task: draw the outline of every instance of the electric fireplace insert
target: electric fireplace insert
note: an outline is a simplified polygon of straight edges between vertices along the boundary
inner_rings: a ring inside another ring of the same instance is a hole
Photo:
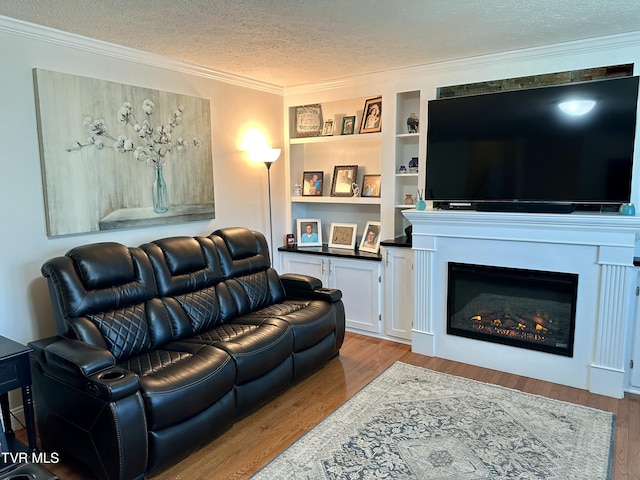
[[[456,263],[450,262],[448,266],[447,319],[447,334],[540,351],[569,357],[573,356],[576,305],[578,278],[577,274]]]

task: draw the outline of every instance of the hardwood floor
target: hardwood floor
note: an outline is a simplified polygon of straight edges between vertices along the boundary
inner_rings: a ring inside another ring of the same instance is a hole
[[[629,395],[620,400],[593,394],[586,391],[459,363],[412,353],[409,346],[349,333],[348,332],[340,356],[332,360],[320,370],[297,384],[269,403],[238,422],[224,434],[191,454],[187,458],[152,477],[151,480],[187,480],[244,479],[249,477],[346,401],[394,362],[399,361],[455,375],[613,412],[617,415],[613,480],[640,480],[640,396]],[[63,480],[86,480],[92,477],[89,471],[77,465],[64,462],[46,466]]]

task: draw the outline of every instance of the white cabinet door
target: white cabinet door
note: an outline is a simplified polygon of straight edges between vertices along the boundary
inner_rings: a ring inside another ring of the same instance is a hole
[[[640,389],[640,298],[636,294],[635,311],[635,323],[633,331],[632,359],[633,367],[630,371],[630,384],[632,387]],[[640,284],[640,279],[638,279],[638,280]]]
[[[380,333],[381,328],[380,309],[380,262],[376,261],[355,260],[335,258],[331,257],[329,261],[329,286],[342,290],[342,299],[345,307],[346,325],[350,328],[376,333]]]
[[[413,321],[413,305],[414,301],[413,288],[413,254],[411,248],[393,247],[382,247],[382,254],[384,265],[383,288],[383,322],[386,335],[401,338],[410,341]]]
[[[318,278],[323,282],[323,286],[328,287],[324,269],[325,271],[325,257],[314,255],[298,254],[285,252],[281,254],[282,260],[282,273],[295,273],[312,276]]]

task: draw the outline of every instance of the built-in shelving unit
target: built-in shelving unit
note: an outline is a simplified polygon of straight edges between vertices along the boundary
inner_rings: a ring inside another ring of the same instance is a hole
[[[368,221],[382,221],[383,238],[392,238],[403,235],[409,223],[401,213],[408,208],[414,208],[419,189],[424,188],[424,175],[426,144],[426,103],[422,90],[413,90],[396,92],[382,91],[383,132],[358,134],[365,101],[376,95],[371,95],[337,99],[329,94],[330,100],[326,101],[311,94],[298,97],[286,106],[287,136],[287,176],[289,184],[287,219],[291,232],[295,233],[296,219],[305,218],[321,219],[324,239],[328,238],[332,222],[357,223],[360,238]],[[363,174],[381,174],[381,197],[334,197],[330,195],[334,167],[341,165],[358,165],[357,182],[362,189]],[[319,104],[322,110],[322,121],[333,120],[334,129],[332,135],[296,138],[296,106]],[[323,196],[294,196],[294,184],[302,184],[304,172],[323,172]],[[354,134],[341,135],[342,120],[347,116],[355,116],[356,121]],[[410,115],[419,119],[418,131],[409,131],[407,120]],[[418,171],[410,165],[411,159],[418,159]]]
[[[365,100],[372,97],[357,97],[320,103],[322,110],[322,121],[333,120],[334,128],[333,135],[295,138],[295,106],[288,106],[290,130],[289,128],[288,175],[291,190],[289,197],[289,210],[291,231],[295,233],[296,219],[305,218],[316,218],[321,220],[323,239],[328,239],[332,222],[339,223],[356,223],[358,227],[357,233],[360,238],[368,221],[380,221],[381,197],[330,196],[335,166],[350,166],[354,165],[358,167],[355,181],[361,188],[364,174],[382,174],[382,133],[358,134]],[[293,194],[294,184],[302,184],[304,172],[323,172],[322,196],[297,196]],[[345,135],[340,134],[344,116],[355,116],[355,124],[354,133]]]
[[[418,194],[418,190],[423,183],[421,179],[424,167],[424,151],[421,131],[425,128],[424,113],[419,89],[412,91],[396,93],[395,152],[394,203],[394,236],[402,235],[408,223],[402,215],[402,209],[413,208]],[[417,132],[408,132],[407,120],[410,116],[418,117],[420,121]],[[410,160],[418,158],[418,170],[416,171],[410,167]],[[408,196],[414,201],[407,205]],[[400,170],[403,166],[406,172]]]

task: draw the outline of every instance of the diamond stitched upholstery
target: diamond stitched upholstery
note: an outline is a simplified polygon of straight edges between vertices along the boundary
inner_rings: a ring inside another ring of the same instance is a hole
[[[148,376],[165,369],[170,366],[174,365],[192,356],[192,354],[187,352],[162,350],[153,350],[121,362],[119,366],[127,370],[129,370],[141,376]]]
[[[246,335],[253,331],[257,330],[260,326],[256,325],[238,324],[233,323],[231,324],[223,324],[218,326],[211,330],[202,333],[193,337],[194,339],[201,340],[209,344],[220,341],[221,342],[229,341],[241,336]]]
[[[262,317],[275,317],[288,315],[292,313],[296,312],[308,306],[310,301],[300,301],[298,302],[292,302],[273,304],[250,313],[249,315],[253,316]]]
[[[253,274],[244,276],[236,279],[243,289],[246,294],[246,298],[247,302],[250,306],[250,312],[269,304],[270,302],[270,294],[266,272],[261,272]]]
[[[215,288],[209,288],[193,292],[175,297],[186,313],[189,319],[194,332],[198,332],[209,329],[221,322],[219,303],[216,294]]]
[[[119,310],[97,314],[88,315],[88,318],[93,321],[107,342],[110,350],[117,360],[141,353],[150,348],[151,344],[151,340],[149,334],[144,305],[134,305]]]

